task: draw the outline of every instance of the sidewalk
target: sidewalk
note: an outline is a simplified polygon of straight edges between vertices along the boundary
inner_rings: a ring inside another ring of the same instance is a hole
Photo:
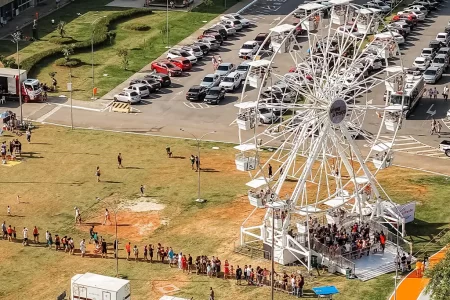
[[[52,13],[57,10],[56,6],[55,1],[48,0],[47,5],[32,7],[26,10],[17,16],[13,19],[7,22],[7,24],[0,28],[0,39],[8,39],[9,35],[15,32],[17,27],[21,29],[33,23],[34,18],[35,20],[36,13],[38,13],[40,19]],[[73,0],[61,0],[60,4],[58,9],[70,4]]]

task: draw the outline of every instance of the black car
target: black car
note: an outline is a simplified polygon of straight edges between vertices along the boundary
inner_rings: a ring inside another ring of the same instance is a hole
[[[219,104],[220,101],[224,99],[226,91],[223,89],[219,87],[213,87],[208,90],[206,96],[204,100],[205,103],[210,104]]]
[[[203,32],[204,36],[206,34],[210,34],[210,33],[214,34],[218,33],[222,36],[223,40],[227,40],[228,36],[228,35],[225,29],[216,27],[211,27]]]
[[[207,55],[209,53],[210,49],[208,46],[200,42],[194,42],[193,45],[199,47],[202,51],[204,55]]]
[[[161,73],[152,73],[147,75],[146,76],[145,74],[144,79],[154,79],[160,82],[162,87],[170,87],[171,85],[171,80],[169,76],[169,75]]]
[[[266,39],[269,35],[268,33],[259,33],[254,39],[254,41],[258,42],[258,43],[262,49],[266,49],[270,47],[271,41],[270,36],[265,43],[264,42]],[[264,46],[263,44],[264,43]]]
[[[195,85],[191,87],[186,94],[186,100],[191,101],[202,101],[205,99],[207,91],[207,88],[202,86],[196,85]]]
[[[437,53],[437,51],[442,47],[446,45],[445,44],[439,41],[435,40],[431,40],[429,44],[429,48],[435,49]]]
[[[143,78],[145,79],[134,79],[130,81],[130,85],[136,84],[139,83],[145,84],[148,88],[150,93],[155,92],[161,89],[161,82],[153,78],[146,78],[148,79]]]
[[[205,36],[212,37],[221,45],[223,44],[223,40],[222,36],[218,33],[209,33],[202,35]]]

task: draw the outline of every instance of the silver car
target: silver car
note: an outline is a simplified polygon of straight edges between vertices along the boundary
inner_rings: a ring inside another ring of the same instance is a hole
[[[139,94],[136,92],[132,90],[125,90],[120,93],[115,95],[114,96],[114,101],[121,102],[125,102],[130,103],[132,104],[141,102],[141,98]]]
[[[230,73],[235,70],[235,67],[233,63],[221,63],[218,67],[215,72],[215,74],[217,74],[222,77],[224,77],[228,75]]]
[[[209,88],[220,85],[221,79],[220,75],[216,74],[209,74],[207,75],[206,75],[200,84],[200,86],[205,86],[203,87]]]
[[[433,84],[437,83],[442,76],[443,72],[443,68],[439,67],[434,67],[432,66],[428,68],[423,74],[424,81],[429,84]]]
[[[220,44],[215,38],[209,37],[204,37],[198,40],[198,41],[202,43],[208,45],[211,50],[215,50],[219,49],[220,45]]]
[[[250,65],[249,66],[248,62],[243,62],[237,67],[236,71],[241,74],[242,81],[243,80],[245,80],[247,76]]]
[[[418,57],[414,60],[413,65],[415,67],[416,67],[421,70],[425,70],[430,66],[431,62],[431,57]]]
[[[447,69],[449,64],[449,60],[447,56],[444,54],[439,54],[441,55],[437,55],[433,60],[431,64],[431,66],[435,67],[439,67],[445,70]]]

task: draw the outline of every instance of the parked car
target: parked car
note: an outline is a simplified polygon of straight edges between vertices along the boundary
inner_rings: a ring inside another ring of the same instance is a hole
[[[176,57],[169,60],[171,62],[178,67],[183,71],[187,71],[191,70],[192,66],[191,62],[187,59],[183,57]]]
[[[442,42],[435,40],[431,40],[429,43],[429,48],[431,48],[435,50],[436,51],[438,51],[441,47],[445,46]]]
[[[393,22],[386,26],[389,28],[395,28],[404,30],[408,35],[411,31],[411,27],[407,23],[402,21],[397,21],[399,22]]]
[[[138,83],[128,86],[128,87],[123,89],[124,91],[128,90],[132,90],[139,94],[139,95],[141,98],[148,97],[150,94],[150,92],[148,88],[145,84],[139,83]]]
[[[450,47],[443,47],[439,49],[437,53],[437,55],[443,54],[447,56],[449,59],[450,57]]]
[[[211,37],[204,37],[200,39],[198,39],[198,42],[202,43],[208,46],[210,50],[216,50],[220,48],[220,44],[215,38]]]
[[[416,4],[414,5],[412,5],[406,8],[407,9],[417,10],[424,14],[426,17],[429,13],[429,9],[426,9],[428,8],[422,5]]]
[[[442,140],[444,141],[440,142],[439,147],[440,151],[444,152],[448,158],[449,156],[450,158],[450,141],[448,140]]]
[[[231,27],[235,28],[235,30],[239,32],[240,31],[243,29],[242,23],[240,21],[236,20],[233,20],[227,19],[225,20],[221,20],[221,23],[224,24],[230,25]]]
[[[207,90],[207,88],[202,86],[196,85],[195,85],[191,87],[186,94],[186,100],[191,101],[203,101],[205,98]]]
[[[234,36],[236,33],[236,29],[230,25],[228,24],[219,24],[223,26],[224,26],[226,31],[229,37],[230,36]],[[215,26],[220,26],[218,25],[217,25]]]
[[[211,88],[220,84],[221,80],[221,79],[220,75],[216,74],[209,74],[205,76],[200,84],[200,86],[202,86],[207,88]]]
[[[381,5],[377,3],[372,2],[368,2],[362,6],[368,8],[372,8],[377,9],[381,11],[385,14],[389,13],[391,11],[391,7],[386,5]]]
[[[222,36],[218,33],[209,33],[199,36],[199,39],[205,37],[209,37],[213,38],[221,45],[222,45],[224,40],[223,40]]]
[[[210,46],[205,43],[198,41],[197,41],[192,44],[193,45],[199,47],[202,51],[204,55],[204,56],[208,54],[211,49],[210,50]]]
[[[124,102],[132,104],[139,103],[141,102],[141,98],[139,94],[136,91],[132,90],[124,90],[118,94],[114,95],[113,100],[119,102]]]
[[[260,123],[265,124],[271,124],[276,122],[281,118],[275,114],[272,109],[268,108],[259,108],[258,111],[258,116]]]
[[[449,58],[444,54],[440,54],[435,56],[431,64],[431,66],[436,67],[442,68],[444,71],[448,68],[449,62]]]
[[[438,33],[435,39],[436,40],[442,43],[446,46],[448,46],[448,45],[450,41],[450,35],[447,33]]]
[[[181,50],[183,50],[194,56],[199,60],[203,58],[203,52],[199,47],[192,45],[190,46],[183,46],[182,45]]]
[[[216,74],[221,75],[219,76],[224,77],[226,76],[230,73],[235,70],[235,67],[233,63],[221,63],[216,70],[215,73]]]
[[[417,0],[413,2],[412,5],[419,5],[424,7],[429,11],[435,10],[437,7],[438,3],[436,2],[430,2],[421,0]]]
[[[219,87],[213,87],[208,90],[204,99],[204,102],[208,104],[219,104],[221,100],[223,100],[225,96],[226,92],[225,90]]]
[[[384,42],[388,40],[392,40],[392,38],[395,39],[395,40],[399,45],[405,43],[405,39],[401,34],[394,32],[386,32],[382,33],[379,33],[374,35],[374,40],[375,42],[379,40],[379,41]]]
[[[395,15],[393,18],[393,22],[402,21],[408,24],[412,28],[413,28],[418,25],[418,20],[416,16],[411,14],[406,14],[402,15]]]
[[[248,27],[252,24],[251,23],[248,19],[244,18],[240,15],[236,13],[232,13],[224,15],[219,19],[224,20],[235,20],[240,21],[243,27]]]
[[[177,66],[173,63],[169,61],[153,61],[151,65],[151,70],[159,73],[166,74],[170,76],[181,76],[182,74],[182,69]]]
[[[219,23],[211,27],[211,29],[216,30],[221,30],[219,31],[225,33],[227,38],[230,36],[235,35],[236,31],[235,29],[228,25]],[[223,34],[222,35],[223,37]]]
[[[248,41],[244,43],[239,51],[239,58],[250,57],[250,58],[258,52],[260,46],[258,42],[256,41]]]
[[[246,79],[250,66],[248,63],[249,62],[243,62],[237,67],[236,71],[241,74],[241,79],[244,80]]]
[[[443,68],[430,66],[423,74],[423,76],[425,83],[432,84],[433,84],[437,83],[442,76],[443,72]]]
[[[406,10],[400,11],[396,14],[399,15],[408,15],[412,14],[412,15],[416,16],[419,21],[424,21],[425,19],[425,14],[419,11],[419,10],[412,9],[408,9]]]
[[[382,33],[389,32],[393,32],[399,34],[404,38],[408,35],[407,32],[400,28],[396,28],[390,27],[392,28],[387,27],[381,30]]]
[[[215,28],[214,26],[210,28],[203,31],[203,35],[212,34],[219,34],[221,35],[223,40],[227,40],[228,39],[228,35],[225,29],[221,28]]]
[[[139,83],[145,84],[149,90],[150,93],[155,92],[161,89],[161,83],[160,81],[153,78],[145,78],[143,79],[132,79],[129,84],[131,85]]]
[[[242,81],[241,74],[235,71],[232,72],[223,78],[222,82],[219,85],[219,86],[227,91],[234,91],[240,87],[242,83]]]
[[[189,53],[186,51],[178,49],[174,48],[176,49],[171,49],[168,51],[167,58],[170,59],[177,57],[183,57],[189,59],[192,64],[196,64],[197,62],[197,58],[193,55]]]
[[[347,35],[349,35],[356,38],[360,38],[364,37],[364,34],[359,32],[358,31],[356,27],[356,26],[347,25],[343,25],[338,27],[336,32],[340,34]]]
[[[149,74],[144,76],[144,79],[154,79],[160,82],[161,83],[161,87],[170,87],[171,85],[171,81],[170,77],[166,74],[154,72],[154,73]]]
[[[269,35],[268,33],[259,33],[254,39],[262,49],[267,49],[270,47],[271,43],[271,38],[269,37],[266,42],[264,42]]]
[[[423,48],[421,53],[420,56],[423,57],[430,57],[428,58],[433,59],[436,54],[437,50],[433,48]]]
[[[424,57],[420,56],[422,57],[417,57],[414,61],[413,66],[419,69],[424,71],[425,70],[430,66],[431,62],[431,58],[429,57]]]

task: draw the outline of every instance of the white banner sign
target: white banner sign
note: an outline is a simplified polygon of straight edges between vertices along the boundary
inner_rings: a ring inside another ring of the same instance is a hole
[[[416,202],[410,202],[408,203],[403,205],[399,205],[398,208],[400,212],[404,218],[405,219],[405,223],[408,223],[413,221],[415,217],[415,214]]]

